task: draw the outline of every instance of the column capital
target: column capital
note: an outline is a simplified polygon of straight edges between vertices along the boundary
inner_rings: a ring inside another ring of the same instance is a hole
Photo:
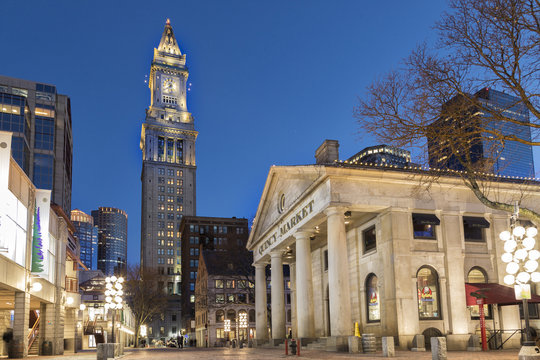
[[[280,250],[276,250],[271,252],[270,251],[270,256],[272,259],[277,258],[282,258],[283,256],[283,252]]]
[[[255,263],[251,265],[257,269],[261,269],[261,268],[263,269],[269,264],[265,263]]]
[[[328,207],[323,211],[327,216],[332,216],[340,214],[341,214],[343,217],[346,210],[347,212],[347,207],[338,205],[334,206],[332,205]]]
[[[313,234],[313,232],[307,231],[302,231],[300,230],[296,232],[292,235],[294,236],[296,240],[305,239],[309,239]]]

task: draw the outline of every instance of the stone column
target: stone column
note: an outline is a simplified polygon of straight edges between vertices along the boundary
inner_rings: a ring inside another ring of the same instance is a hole
[[[296,274],[297,308],[298,337],[303,338],[310,338],[314,336],[314,316],[313,295],[312,272],[312,263],[310,243],[310,234],[307,232],[298,232],[294,235],[296,239]]]
[[[292,263],[289,265],[290,271],[290,291],[291,297],[290,295],[291,301],[291,322],[292,334],[293,338],[297,338],[298,334],[297,329],[298,329],[297,318],[297,313],[296,298],[297,300],[296,291],[296,263]]]
[[[259,344],[268,339],[267,311],[267,295],[266,288],[267,290],[265,271],[266,264],[262,263],[257,263],[259,264],[255,264],[255,296],[256,318],[256,339]]]
[[[15,357],[27,357],[28,353],[28,334],[30,303],[30,294],[26,292],[15,292],[14,318],[13,327],[13,338]]]
[[[351,318],[351,309],[347,245],[344,218],[344,214],[345,208],[339,207],[330,207],[325,210],[325,213],[328,217],[327,222],[328,244],[328,272],[329,292],[330,324],[331,336],[336,337],[353,335],[353,326]]]
[[[272,339],[285,339],[285,307],[284,290],[283,267],[282,256],[281,252],[271,252],[271,300],[272,332]]]

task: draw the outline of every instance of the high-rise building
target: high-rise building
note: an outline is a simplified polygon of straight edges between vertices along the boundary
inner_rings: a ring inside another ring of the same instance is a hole
[[[94,225],[94,221],[92,216],[87,214],[80,210],[76,209],[71,211],[71,220],[76,229],[75,236],[78,238],[80,246],[80,259],[89,270],[97,270],[97,258],[98,250],[97,252],[98,236],[98,227]]]
[[[404,167],[410,165],[411,155],[409,151],[396,147],[382,144],[384,145],[373,146],[365,148],[348,159],[349,162],[361,162],[379,165],[391,165],[399,167]]]
[[[127,225],[128,217],[125,211],[116,208],[108,207],[99,207],[99,209],[91,212],[95,224],[98,228],[98,246],[97,269],[102,271],[106,275],[121,274],[125,274],[127,263]]]
[[[146,119],[142,126],[140,146],[143,156],[142,171],[141,266],[154,269],[163,275],[162,287],[166,293],[171,283],[172,290],[164,321],[157,321],[149,327],[149,337],[171,337],[179,334],[180,312],[180,280],[181,264],[179,226],[183,215],[195,215],[196,209],[196,176],[195,141],[198,134],[195,130],[193,116],[187,111],[188,71],[186,64],[186,55],[181,52],[168,19],[158,47],[155,51],[151,65],[149,81],[150,95],[150,105],[146,112]]]
[[[235,250],[237,266],[243,260],[246,276],[251,270],[252,255],[244,249],[245,248],[249,234],[248,220],[244,218],[224,218],[216,217],[184,216],[180,224],[182,268],[181,275],[182,293],[182,328],[194,335],[195,329],[195,281],[197,277],[197,270],[198,266],[200,249],[207,250],[222,251],[229,250],[230,254]]]
[[[505,141],[503,146],[500,141],[490,140],[493,136],[488,131],[499,133],[504,136],[515,136],[526,141],[531,141],[531,130],[529,126],[529,112],[525,105],[518,98],[496,90],[486,88],[477,92],[474,97],[480,106],[464,105],[460,98],[456,97],[446,103],[444,107],[451,107],[458,108],[463,115],[458,118],[445,117],[434,122],[432,126],[436,129],[442,127],[460,127],[460,136],[470,131],[471,136],[464,141],[460,141],[460,149],[467,145],[465,152],[469,157],[468,163],[475,164],[482,164],[485,171],[504,176],[535,177],[532,146],[515,141]],[[433,138],[428,138],[429,165],[433,168],[447,168],[457,170],[465,170],[456,151],[450,151],[449,147]],[[514,120],[520,123],[496,120],[488,111],[483,111],[482,107],[501,113],[506,117]],[[481,136],[476,135],[479,128],[482,132]]]
[[[12,151],[14,158],[38,189],[52,189],[52,202],[58,204],[67,215],[71,212],[72,173],[72,155],[73,147],[70,100],[69,96],[58,94],[55,86],[36,82],[8,77],[0,76],[0,130],[13,132]]]

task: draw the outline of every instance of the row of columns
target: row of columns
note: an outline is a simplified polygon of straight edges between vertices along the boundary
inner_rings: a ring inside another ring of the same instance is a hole
[[[347,246],[344,213],[346,209],[341,207],[331,207],[324,210],[327,217],[328,259],[328,270],[330,321],[331,336],[348,336],[352,334],[353,328],[351,321],[351,310]],[[291,266],[291,279],[295,280],[292,286],[295,288],[291,297],[292,302],[291,307],[295,310],[296,332],[297,338],[310,338],[315,337],[311,246],[310,241],[311,232],[299,231],[294,234],[295,239],[296,261],[295,266]],[[272,339],[278,339],[286,338],[284,285],[282,252],[278,250],[270,253],[271,261],[271,297]],[[267,339],[267,308],[265,263],[255,263],[256,318],[257,338],[263,341]]]

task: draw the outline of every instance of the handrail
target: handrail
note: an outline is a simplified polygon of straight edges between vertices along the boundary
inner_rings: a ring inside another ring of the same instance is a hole
[[[30,349],[30,348],[37,337],[39,330],[39,326],[41,315],[38,315],[38,316],[28,336],[28,349]]]
[[[521,333],[524,329],[501,329],[497,330],[494,330],[494,332],[492,336],[487,340],[488,344],[493,338],[495,338],[496,344],[496,350],[498,350],[502,349],[504,344],[517,333]],[[512,332],[510,336],[505,339],[501,344],[497,344],[497,340],[496,336],[499,334],[509,333]]]

